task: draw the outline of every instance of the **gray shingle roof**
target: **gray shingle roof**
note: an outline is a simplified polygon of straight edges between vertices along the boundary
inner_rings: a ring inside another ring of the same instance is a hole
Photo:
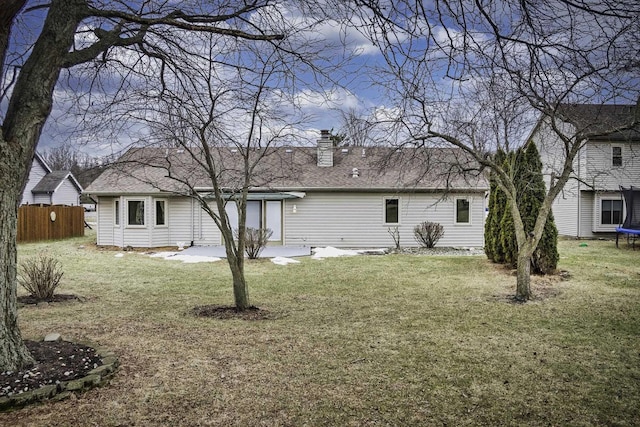
[[[439,191],[447,189],[453,191],[483,191],[488,189],[487,182],[474,164],[461,151],[453,149],[404,149],[399,151],[389,148],[333,148],[333,167],[318,167],[316,147],[273,147],[267,149],[253,150],[250,154],[251,162],[259,158],[252,180],[252,190],[303,191]],[[130,150],[115,164],[110,167],[84,191],[90,194],[133,194],[165,192],[186,192],[189,187],[205,191],[212,187],[211,179],[199,163],[206,160],[200,152],[195,153],[195,158],[183,149],[138,148]],[[227,148],[218,148],[213,151],[212,158],[218,172],[217,178],[224,188],[235,189],[242,181],[243,157],[238,151]]]
[[[31,191],[34,194],[44,194],[53,193],[64,180],[71,175],[71,171],[52,171],[46,175],[35,185]]]
[[[588,136],[593,139],[604,138],[614,140],[631,140],[635,141],[640,140],[640,121],[635,117],[637,108],[636,105],[608,105],[586,104],[564,104],[559,107],[558,114],[564,120],[574,125],[578,131]]]

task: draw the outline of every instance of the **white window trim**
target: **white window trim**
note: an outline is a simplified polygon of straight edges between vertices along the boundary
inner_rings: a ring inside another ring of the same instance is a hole
[[[146,198],[128,198],[124,200],[125,206],[125,227],[130,228],[141,229],[148,228],[148,207],[147,209],[148,201]],[[144,209],[144,215],[143,219],[144,223],[143,225],[129,224],[129,202],[133,202],[135,201],[139,201],[143,203]]]
[[[167,228],[168,226],[168,214],[169,206],[168,199],[162,198],[154,198],[153,201],[153,220],[154,228]],[[156,223],[157,217],[157,211],[156,213],[157,206],[157,202],[164,202],[164,224],[160,225]]]
[[[473,218],[472,213],[472,204],[473,200],[472,197],[464,197],[460,196],[462,197],[456,197],[454,198],[453,207],[453,214],[454,224],[460,226],[471,226]],[[457,201],[459,200],[467,200],[469,205],[469,221],[467,222],[458,222],[457,219],[458,215],[457,214]]]
[[[384,196],[382,206],[382,221],[384,226],[400,226],[402,217],[401,212],[402,199],[398,196]],[[398,200],[398,222],[386,222],[386,208],[387,200]]]
[[[114,199],[113,207],[114,223],[114,228],[120,228],[122,224],[122,212],[120,200],[121,199],[118,198]]]
[[[619,168],[623,167],[624,161],[624,150],[622,145],[620,145],[614,144],[610,146],[610,151],[611,167],[614,168]],[[614,157],[614,148],[620,148],[620,152],[621,164],[619,165],[614,165],[613,159]]]
[[[595,198],[596,207],[596,211],[594,213],[594,223],[595,227],[594,232],[615,232],[615,230],[620,224],[602,224],[602,202],[606,200],[614,200],[622,202],[622,206],[621,219],[624,220],[626,213],[626,207],[623,200],[619,194],[618,195],[611,193],[607,194],[603,194],[599,195]]]

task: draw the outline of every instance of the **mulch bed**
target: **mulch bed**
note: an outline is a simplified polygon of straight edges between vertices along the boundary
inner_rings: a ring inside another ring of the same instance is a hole
[[[63,381],[69,381],[84,377],[92,370],[103,364],[102,360],[94,348],[87,346],[66,341],[35,341],[25,340],[25,344],[36,362],[33,366],[14,372],[0,372],[0,397],[13,395],[39,388],[46,385],[58,384]]]
[[[205,317],[225,320],[226,319],[255,320],[265,320],[273,318],[269,311],[252,306],[240,312],[236,307],[232,306],[208,305],[196,306],[192,310],[193,315],[200,317]]]
[[[58,302],[75,301],[81,301],[82,299],[76,295],[68,294],[55,294],[52,298],[46,299],[41,299],[36,297],[32,295],[25,295],[16,297],[19,304],[30,305],[36,305],[43,302],[50,303]]]

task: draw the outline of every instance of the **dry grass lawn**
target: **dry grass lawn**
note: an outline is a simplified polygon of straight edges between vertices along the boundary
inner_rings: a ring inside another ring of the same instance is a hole
[[[53,331],[70,340],[88,339],[118,353],[122,366],[110,384],[65,401],[43,404],[0,415],[0,426],[223,426],[534,425],[639,425],[640,417],[640,250],[616,249],[611,241],[561,242],[561,268],[571,274],[569,281],[555,277],[535,278],[536,300],[521,306],[510,302],[516,277],[481,257],[367,256],[322,260],[302,259],[302,264],[277,266],[266,260],[248,262],[247,271],[252,303],[271,312],[269,320],[252,321],[197,318],[189,313],[195,305],[232,303],[230,276],[225,261],[212,264],[185,264],[129,252],[119,259],[114,251],[95,248],[90,234],[87,238],[19,246],[19,260],[46,248],[59,257],[65,272],[59,292],[81,295],[85,301],[19,308],[22,336],[35,339]]]

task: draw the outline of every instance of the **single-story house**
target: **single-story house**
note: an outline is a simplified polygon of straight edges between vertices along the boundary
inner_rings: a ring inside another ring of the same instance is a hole
[[[42,157],[36,153],[34,157],[26,185],[25,186],[21,204],[67,205],[70,206],[80,206],[80,196],[83,190],[79,183],[70,171],[53,171]]]
[[[636,105],[615,105],[565,104],[558,109],[556,122],[565,135],[573,136],[574,142],[577,138],[584,139],[584,143],[573,165],[573,171],[569,180],[554,202],[552,207],[559,235],[581,238],[591,238],[610,235],[625,218],[625,210],[619,186],[640,186],[640,126],[634,120]],[[547,186],[552,176],[559,176],[565,157],[564,144],[552,129],[550,119],[546,118],[540,120],[531,133],[529,140],[536,144],[541,155]]]
[[[389,232],[398,229],[401,246],[418,246],[413,236],[413,227],[424,221],[437,222],[444,226],[444,235],[437,245],[451,247],[483,247],[485,211],[488,184],[483,175],[466,173],[457,163],[465,157],[454,149],[407,149],[347,147],[335,147],[325,130],[315,147],[275,147],[254,150],[262,159],[252,180],[247,207],[247,226],[272,229],[271,245],[357,247],[391,247],[395,244]],[[195,192],[211,198],[210,207],[215,211],[211,180],[186,150],[177,148],[139,148],[130,150],[117,162],[98,177],[85,191],[97,202],[97,245],[152,247],[175,246],[179,241],[194,245],[221,245],[222,237],[213,220],[190,195]],[[238,190],[231,183],[230,175],[238,178],[237,169],[241,156],[235,148],[214,149],[215,161],[221,165],[219,179],[227,179],[229,192]],[[234,203],[227,203],[226,209],[231,221],[238,221]]]

